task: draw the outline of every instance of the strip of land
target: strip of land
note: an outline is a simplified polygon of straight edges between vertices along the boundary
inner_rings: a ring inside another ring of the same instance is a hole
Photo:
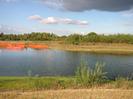
[[[43,46],[42,44],[44,44],[44,46],[48,46],[47,48],[54,49],[62,50],[73,51],[81,51],[93,53],[106,54],[112,54],[127,55],[132,55],[133,53],[133,44],[119,43],[82,43],[78,45],[76,45],[65,43],[62,41],[20,41],[16,42],[15,40],[15,42],[11,41],[6,41],[7,44],[8,43],[17,43],[19,44],[20,42],[26,45],[33,45],[35,46],[30,48],[37,48],[37,49],[42,48],[41,49],[46,47],[41,47],[39,45],[39,48],[38,48],[38,44],[40,45],[41,44],[41,46]],[[1,41],[0,43],[6,42],[5,41]],[[3,44],[1,47],[0,45],[0,48],[2,48]],[[36,43],[36,47],[35,45]]]
[[[128,90],[112,89],[97,89],[93,88],[95,89],[73,89],[57,90],[53,90],[37,91],[22,92],[18,91],[13,91],[0,93],[0,99],[133,99],[133,90]]]
[[[121,78],[114,80],[109,80],[99,83],[88,83],[87,85],[83,83],[78,83],[76,77],[56,77],[58,76],[52,77],[30,77],[32,76],[26,77],[6,77],[2,76],[1,78],[0,76],[0,99],[133,99],[133,80],[129,80],[125,78]]]
[[[0,77],[0,92],[4,92],[14,90],[22,91],[21,90],[25,91],[42,90],[51,90],[68,89],[74,89],[89,88],[112,89],[123,89],[128,90],[126,89],[133,90],[133,80],[128,80],[124,78],[120,78],[116,80],[112,80],[101,83],[94,83],[86,85],[87,84],[82,84],[76,83],[76,78],[74,77],[60,77],[54,76],[56,77]]]
[[[73,51],[81,51],[94,53],[105,54],[116,54],[125,55],[129,55],[133,54],[133,44],[117,43],[82,43],[78,45],[69,44],[65,44],[62,42],[57,42],[51,41],[53,42],[45,42],[43,43],[48,44],[49,48],[54,49],[62,50]]]

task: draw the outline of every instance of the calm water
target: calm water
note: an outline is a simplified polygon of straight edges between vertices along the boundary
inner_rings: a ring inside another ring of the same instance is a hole
[[[20,51],[14,51],[10,50],[0,49],[0,76],[23,76],[27,75],[28,71],[32,71],[32,75],[37,75],[35,74],[42,75],[46,75],[50,76],[53,75],[64,76],[69,75],[73,75],[76,68],[79,64],[81,60],[85,60],[93,69],[93,66],[97,61],[106,63],[105,70],[106,71],[108,72],[108,76],[110,77],[121,76],[127,76],[132,74],[133,72],[133,56],[127,56],[113,55],[109,55],[93,54],[85,52],[72,52],[68,51],[52,50],[48,49],[44,50],[39,50],[27,49]]]

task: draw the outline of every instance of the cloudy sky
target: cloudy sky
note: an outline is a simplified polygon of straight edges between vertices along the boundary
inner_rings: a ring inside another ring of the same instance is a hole
[[[93,31],[99,33],[109,34],[113,33],[133,33],[133,0],[0,0],[0,32],[9,33],[19,33],[38,32],[53,32],[59,35],[67,35],[71,33],[87,33]]]

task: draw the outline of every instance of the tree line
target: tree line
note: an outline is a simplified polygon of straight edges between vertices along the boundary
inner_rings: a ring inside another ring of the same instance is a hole
[[[110,35],[98,34],[94,32],[91,32],[85,35],[77,34],[73,34],[66,36],[59,36],[55,34],[51,33],[47,33],[33,32],[34,33],[24,34],[8,34],[0,33],[0,40],[3,41],[63,41],[67,43],[76,44],[85,43],[83,42],[87,42],[98,43],[96,42],[105,43],[126,43],[133,44],[133,35],[129,34],[114,34]]]
[[[75,34],[70,35],[67,37],[67,41],[71,42],[69,43],[78,44],[83,42],[87,42],[98,43],[96,42],[101,43],[126,43],[133,44],[133,35],[129,34],[117,34],[109,35],[99,34],[99,35],[94,32],[92,32],[85,35]]]
[[[55,40],[59,37],[58,36],[52,33],[47,33],[33,32],[34,33],[24,34],[8,34],[0,33],[0,40],[5,41],[46,41]]]

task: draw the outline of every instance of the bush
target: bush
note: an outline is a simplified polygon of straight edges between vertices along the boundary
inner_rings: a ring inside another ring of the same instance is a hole
[[[76,81],[81,84],[86,85],[100,84],[104,82],[107,78],[106,76],[106,72],[103,71],[103,67],[106,65],[103,63],[99,63],[98,61],[95,65],[94,69],[89,68],[85,62],[81,62],[81,65],[79,67],[78,66],[75,74],[76,76]]]

